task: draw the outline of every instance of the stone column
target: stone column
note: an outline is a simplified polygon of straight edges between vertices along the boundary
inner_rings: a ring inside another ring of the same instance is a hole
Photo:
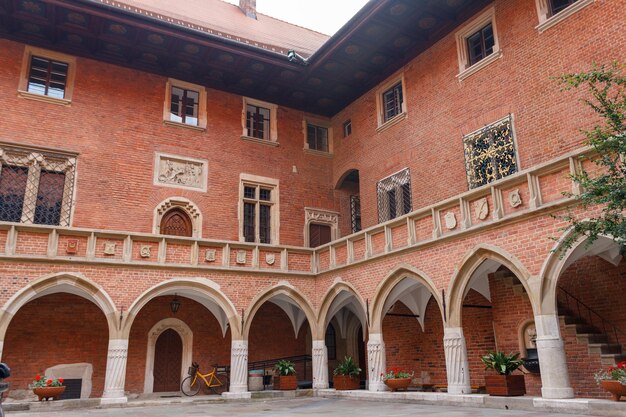
[[[328,363],[328,355],[325,340],[314,340],[312,344],[312,361],[313,383],[313,389],[325,389],[329,388]]]
[[[3,342],[4,344],[3,340],[0,340],[0,363],[2,359],[3,349]]]
[[[106,368],[106,372],[104,390],[101,400],[101,405],[116,404],[123,404],[127,402],[127,398],[124,391],[128,350],[128,339],[111,339],[109,342]]]
[[[248,341],[244,340],[233,340],[231,346],[231,356],[230,379],[230,387],[229,392],[233,394],[246,393],[248,392]]]
[[[557,399],[561,399],[574,398],[574,393],[570,383],[564,347],[564,343],[560,336],[559,317],[554,315],[541,315],[535,316],[535,324],[537,332],[537,337],[536,342],[539,361],[541,369],[542,393],[542,398]]]
[[[386,357],[385,346],[382,334],[370,334],[367,346],[368,352],[368,368],[369,390],[372,391],[385,391],[387,388],[382,379],[381,373],[385,372],[386,362]]]
[[[462,327],[444,327],[444,348],[446,363],[448,389],[448,393],[453,394],[471,394],[471,389],[467,351]]]

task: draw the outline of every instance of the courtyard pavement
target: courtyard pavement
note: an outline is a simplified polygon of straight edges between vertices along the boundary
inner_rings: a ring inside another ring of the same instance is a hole
[[[201,404],[193,403],[136,407],[27,412],[7,412],[6,417],[84,417],[175,417],[180,416],[203,417],[263,417],[284,416],[303,417],[308,416],[343,417],[454,417],[540,417],[548,415],[552,417],[582,417],[582,415],[570,414],[548,414],[544,412],[533,412],[502,409],[470,408],[383,402],[374,402],[345,399],[309,398],[303,398],[272,400],[258,400],[246,402],[210,403]]]

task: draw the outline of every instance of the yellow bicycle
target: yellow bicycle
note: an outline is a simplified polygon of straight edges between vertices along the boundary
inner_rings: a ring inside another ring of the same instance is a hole
[[[214,393],[219,395],[227,389],[226,385],[217,377],[217,369],[215,366],[212,371],[206,374],[202,374],[199,370],[199,365],[194,362],[191,367],[189,367],[188,372],[189,376],[184,379],[181,384],[181,390],[184,395],[189,396],[194,396],[199,392],[203,384],[202,383]],[[221,374],[226,382],[227,374]]]

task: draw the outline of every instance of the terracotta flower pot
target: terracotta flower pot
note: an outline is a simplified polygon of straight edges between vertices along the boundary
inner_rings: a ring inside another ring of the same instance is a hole
[[[273,388],[277,390],[295,390],[297,387],[297,379],[296,375],[292,375],[284,376],[286,375],[274,376],[274,381]]]
[[[360,388],[360,382],[358,377],[353,377],[345,375],[335,375],[333,378],[334,389],[339,390],[355,390]]]
[[[400,389],[407,390],[407,389],[411,382],[411,378],[390,378],[383,381],[388,386],[392,392],[398,391]]]
[[[604,389],[612,394],[614,401],[619,401],[622,396],[626,396],[626,385],[622,385],[619,381],[611,380],[603,380],[599,382]]]
[[[494,396],[522,396],[526,394],[524,375],[486,375],[485,378],[486,390],[489,395]]]
[[[58,400],[60,395],[65,391],[66,387],[64,386],[57,387],[41,387],[33,388],[33,393],[38,396],[39,401],[46,399],[47,402],[49,399]]]

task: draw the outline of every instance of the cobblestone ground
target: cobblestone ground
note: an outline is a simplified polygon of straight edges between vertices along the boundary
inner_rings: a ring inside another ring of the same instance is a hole
[[[381,402],[372,402],[341,399],[303,398],[286,400],[257,401],[237,403],[184,404],[152,406],[148,407],[132,407],[112,409],[92,409],[66,410],[54,412],[16,412],[6,413],[7,417],[84,417],[169,417],[180,416],[203,417],[227,417],[320,416],[328,417],[335,416],[340,417],[417,417],[545,417],[547,413],[520,411],[437,406]],[[583,417],[575,414],[549,414],[550,417]]]

